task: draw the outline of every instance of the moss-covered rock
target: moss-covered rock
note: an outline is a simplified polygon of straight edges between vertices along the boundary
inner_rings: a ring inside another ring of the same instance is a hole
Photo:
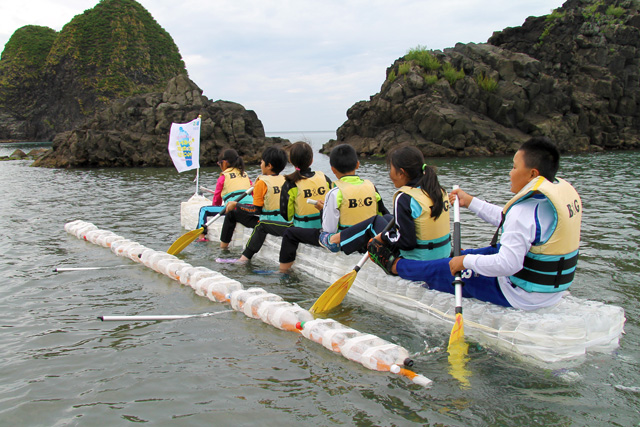
[[[636,0],[567,0],[564,5],[546,16],[528,18],[521,27],[509,28],[494,34],[486,44],[459,44],[443,51],[427,51],[423,48],[413,50],[390,66],[380,91],[369,100],[356,103],[347,112],[348,119],[337,131],[337,140],[331,141],[322,148],[325,153],[338,143],[350,143],[363,155],[383,155],[395,146],[409,144],[418,146],[426,156],[453,156],[506,155],[514,152],[521,143],[533,135],[544,135],[554,139],[563,152],[581,152],[640,148],[640,3]],[[425,74],[432,80],[427,85]]]
[[[101,0],[96,6],[75,17],[58,33],[47,27],[27,26],[16,31],[5,47],[0,60],[0,117],[7,116],[14,120],[0,122],[0,139],[22,139],[51,140],[56,133],[72,129],[112,100],[142,93],[163,91],[169,80],[179,74],[186,74],[185,66],[178,49],[171,37],[153,18],[147,10],[134,0]]]

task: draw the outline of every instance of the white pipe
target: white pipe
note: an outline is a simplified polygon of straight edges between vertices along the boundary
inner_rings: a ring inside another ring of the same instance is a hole
[[[54,269],[53,272],[63,272],[78,271],[97,270],[106,269],[110,269],[135,266],[135,264],[128,264],[126,265],[107,266],[89,267],[59,267]]]
[[[173,320],[183,319],[197,317],[205,317],[212,316],[225,313],[233,312],[235,310],[226,310],[222,311],[213,313],[206,313],[190,315],[146,315],[124,316],[97,316],[102,321],[150,321]]]

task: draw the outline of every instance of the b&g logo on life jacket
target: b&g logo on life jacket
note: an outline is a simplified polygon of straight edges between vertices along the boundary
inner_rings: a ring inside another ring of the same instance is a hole
[[[363,199],[348,199],[349,203],[348,207],[350,208],[354,208],[367,206],[371,206],[373,204],[373,200],[371,197],[367,197]]]
[[[326,192],[326,188],[327,187],[323,186],[322,187],[310,189],[304,189],[303,192],[304,198],[311,198],[318,195],[324,195]]]
[[[577,199],[572,202],[574,203],[567,204],[567,208],[569,212],[569,218],[571,218],[576,214],[580,212],[581,208],[579,201]]]

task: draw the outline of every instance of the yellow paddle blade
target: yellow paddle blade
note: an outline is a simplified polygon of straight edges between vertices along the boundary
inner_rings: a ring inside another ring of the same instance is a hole
[[[465,367],[468,360],[468,344],[462,339],[460,339],[449,345],[448,350],[449,372],[454,378],[460,382],[463,388],[467,388],[470,386],[469,377],[471,376],[471,372]]]
[[[349,290],[355,279],[357,274],[357,270],[352,270],[352,271],[344,275],[331,285],[317,300],[310,309],[310,312],[318,314],[329,311],[337,306],[342,302]]]
[[[450,336],[448,348],[447,350],[449,354],[448,360],[450,365],[449,373],[461,383],[464,388],[469,387],[470,384],[468,378],[472,373],[466,369],[466,363],[468,359],[468,345],[464,339],[464,331],[463,318],[461,313],[457,313],[455,322]]]
[[[464,331],[463,318],[461,313],[457,313],[455,322],[452,329],[449,341],[449,347],[454,343],[459,340],[464,340]]]
[[[204,227],[190,231],[184,234],[175,241],[170,247],[167,251],[168,254],[175,255],[179,253],[197,238],[201,234],[204,232]]]

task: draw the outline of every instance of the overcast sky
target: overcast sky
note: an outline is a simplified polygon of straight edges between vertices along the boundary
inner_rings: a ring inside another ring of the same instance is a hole
[[[452,47],[458,42],[485,43],[494,31],[522,24],[527,17],[545,15],[563,4],[562,0],[301,0],[212,0],[208,1],[138,0],[173,38],[183,57],[190,77],[209,99],[235,101],[256,112],[267,132],[335,130],[346,120],[346,110],[360,100],[367,100],[379,91],[384,80],[386,68],[410,49],[419,45],[434,49]],[[46,26],[58,31],[75,16],[96,5],[98,0],[25,0],[21,2],[4,0],[0,4],[0,45],[2,49],[15,30],[27,24]]]

